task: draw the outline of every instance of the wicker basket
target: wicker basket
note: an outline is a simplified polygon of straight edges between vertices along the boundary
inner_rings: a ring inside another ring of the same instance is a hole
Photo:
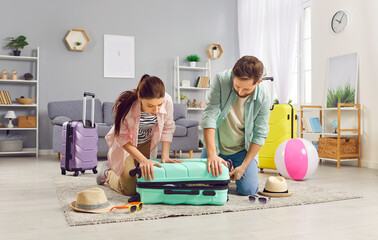
[[[23,140],[0,140],[0,152],[17,152],[22,151],[23,145]]]
[[[324,158],[329,158],[336,159],[337,157],[337,138],[319,138],[319,157]],[[340,141],[341,145],[340,150],[340,155],[351,154],[356,154],[357,152],[356,139],[354,138],[341,138]],[[343,159],[343,157],[340,158]]]

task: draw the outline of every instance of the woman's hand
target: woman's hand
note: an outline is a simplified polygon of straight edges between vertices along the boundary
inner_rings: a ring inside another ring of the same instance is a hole
[[[154,171],[153,166],[162,167],[159,163],[146,159],[142,161],[141,161],[139,166],[141,170],[142,177],[147,181],[151,181],[151,179],[154,180]]]
[[[162,156],[161,158],[161,162],[164,163],[180,163],[184,162],[182,160],[172,159],[168,156]]]

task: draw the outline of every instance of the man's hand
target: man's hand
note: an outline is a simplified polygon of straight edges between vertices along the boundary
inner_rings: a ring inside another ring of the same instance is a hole
[[[245,169],[244,169],[240,166],[238,167],[237,167],[234,169],[229,173],[230,177],[231,180],[235,181],[241,179],[241,178],[243,175],[245,171]]]
[[[209,173],[211,172],[213,176],[214,178],[214,176],[218,177],[221,173],[222,175],[222,165],[220,164],[224,164],[227,168],[228,167],[227,162],[220,157],[218,156],[214,156],[212,157],[208,157],[207,160],[207,168]]]
[[[154,173],[153,166],[163,167],[159,164],[159,163],[145,159],[144,161],[140,162],[140,166],[142,177],[147,181],[151,181],[151,177],[153,181],[154,179]]]
[[[174,159],[169,158],[169,156],[167,157],[163,157],[162,155],[161,162],[164,163],[181,163],[184,161],[180,160]]]

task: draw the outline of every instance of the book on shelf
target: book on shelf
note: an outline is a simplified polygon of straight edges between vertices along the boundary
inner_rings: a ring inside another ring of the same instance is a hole
[[[305,118],[302,118],[302,122],[304,127],[304,129],[306,132],[310,132],[309,129],[309,127]]]
[[[1,93],[4,91],[0,91],[0,104],[6,104],[4,99],[3,98]]]
[[[315,117],[317,118],[309,118],[310,124],[313,132],[322,132],[322,129],[319,118]]]
[[[9,104],[12,104],[12,101],[10,95],[8,91],[6,91],[6,97],[8,101]]]
[[[0,98],[1,104],[10,104],[7,98],[6,92],[8,91],[0,91]]]
[[[207,88],[209,87],[209,83],[210,79],[209,77],[199,77],[198,80],[196,87],[201,88]]]

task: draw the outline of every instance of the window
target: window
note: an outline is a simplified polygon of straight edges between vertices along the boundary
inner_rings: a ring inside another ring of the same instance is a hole
[[[306,104],[311,104],[312,99],[311,92],[311,4],[310,6],[311,1],[307,0],[302,0],[302,8],[300,24],[298,30],[297,28],[296,40],[295,42],[296,46],[294,55],[295,59],[293,67],[293,72],[292,77],[293,79],[291,91],[289,94],[289,99],[291,99],[293,104],[297,105]]]

